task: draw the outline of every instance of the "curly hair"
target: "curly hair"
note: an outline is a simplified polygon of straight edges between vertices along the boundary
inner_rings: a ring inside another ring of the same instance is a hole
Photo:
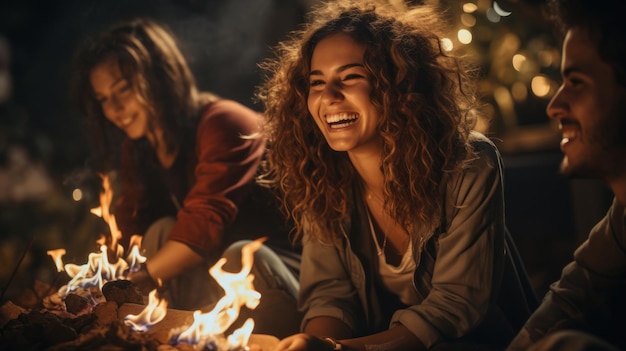
[[[475,102],[474,69],[463,59],[443,50],[439,32],[444,22],[433,8],[425,5],[414,7],[394,6],[382,1],[342,1],[325,3],[308,14],[307,23],[275,48],[275,56],[259,64],[266,74],[264,83],[258,87],[256,96],[265,106],[266,120],[265,131],[269,141],[266,162],[262,165],[264,174],[258,179],[277,190],[285,212],[295,223],[295,241],[306,231],[314,239],[334,242],[343,231],[343,224],[350,214],[351,184],[360,184],[359,176],[344,152],[336,152],[329,147],[307,108],[311,56],[318,42],[333,33],[345,33],[366,46],[364,61],[373,86],[370,99],[381,115],[377,128],[384,142],[380,165],[384,178],[384,203],[386,211],[402,225],[429,228],[440,219],[442,204],[441,188],[446,174],[460,171],[474,155],[469,140]]]
[[[149,19],[137,19],[117,24],[96,36],[88,38],[77,51],[74,59],[75,67],[73,82],[73,97],[81,115],[87,118],[88,129],[102,168],[111,167],[118,153],[114,151],[123,137],[123,133],[111,122],[106,119],[100,105],[94,96],[90,81],[90,74],[95,66],[108,60],[116,61],[124,78],[128,81],[137,97],[143,104],[151,116],[149,128],[154,128],[155,122],[164,130],[163,138],[168,151],[172,152],[184,137],[186,129],[193,125],[201,106],[199,96],[194,78],[171,33],[163,26]]]
[[[600,2],[592,0],[547,0],[547,15],[563,36],[571,27],[580,27],[586,30],[596,44],[601,57],[615,69],[618,81],[622,86],[626,86],[626,42],[624,38],[626,31],[626,21],[624,21],[622,8],[623,0],[607,0]]]

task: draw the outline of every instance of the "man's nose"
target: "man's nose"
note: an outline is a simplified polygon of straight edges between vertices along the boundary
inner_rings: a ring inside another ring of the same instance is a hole
[[[564,98],[563,87],[560,87],[559,89],[549,102],[546,108],[546,113],[550,119],[558,119],[565,114],[566,108],[567,110],[567,105]]]

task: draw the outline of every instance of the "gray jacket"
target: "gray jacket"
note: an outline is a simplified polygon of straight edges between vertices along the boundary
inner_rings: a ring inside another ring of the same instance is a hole
[[[495,303],[502,275],[505,230],[501,158],[494,145],[484,136],[475,134],[474,147],[477,157],[463,173],[452,178],[446,183],[444,219],[427,230],[431,235],[421,241],[416,238],[412,248],[416,266],[413,282],[421,303],[411,306],[402,305],[379,284],[377,260],[367,219],[366,207],[359,191],[354,188],[351,218],[346,219],[345,240],[337,246],[323,244],[306,238],[303,243],[300,283],[300,308],[304,314],[303,327],[310,319],[320,316],[334,317],[344,322],[352,328],[355,337],[382,331],[399,323],[411,330],[428,348],[439,341],[461,338],[478,329],[481,324],[497,314]]]

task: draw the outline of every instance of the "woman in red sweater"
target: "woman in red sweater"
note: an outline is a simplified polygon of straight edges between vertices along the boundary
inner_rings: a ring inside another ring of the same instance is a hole
[[[260,135],[261,115],[239,103],[198,91],[193,76],[172,35],[161,25],[146,19],[122,23],[86,42],[77,55],[76,91],[82,115],[86,116],[103,170],[119,169],[119,192],[112,210],[123,235],[120,243],[127,245],[129,236],[137,234],[143,235],[142,247],[148,259],[142,270],[130,274],[129,278],[145,292],[152,291],[160,281],[164,286],[159,290],[169,301],[169,307],[192,310],[199,309],[215,301],[222,293],[208,273],[208,269],[220,256],[227,245],[240,239],[270,236],[269,244],[281,245],[288,237],[278,213],[254,181],[265,148],[265,139]]]

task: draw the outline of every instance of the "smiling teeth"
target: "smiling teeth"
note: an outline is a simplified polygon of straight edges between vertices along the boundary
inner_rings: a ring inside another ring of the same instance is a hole
[[[327,123],[331,124],[343,122],[344,123],[356,120],[358,118],[358,114],[354,113],[338,113],[340,114],[328,115],[327,114],[326,119]]]
[[[133,119],[134,118],[130,117],[128,118],[124,118],[120,120],[120,124],[123,126],[126,126],[132,123]]]
[[[577,132],[573,130],[564,130],[562,133],[562,138],[571,139],[575,138],[577,134]]]

